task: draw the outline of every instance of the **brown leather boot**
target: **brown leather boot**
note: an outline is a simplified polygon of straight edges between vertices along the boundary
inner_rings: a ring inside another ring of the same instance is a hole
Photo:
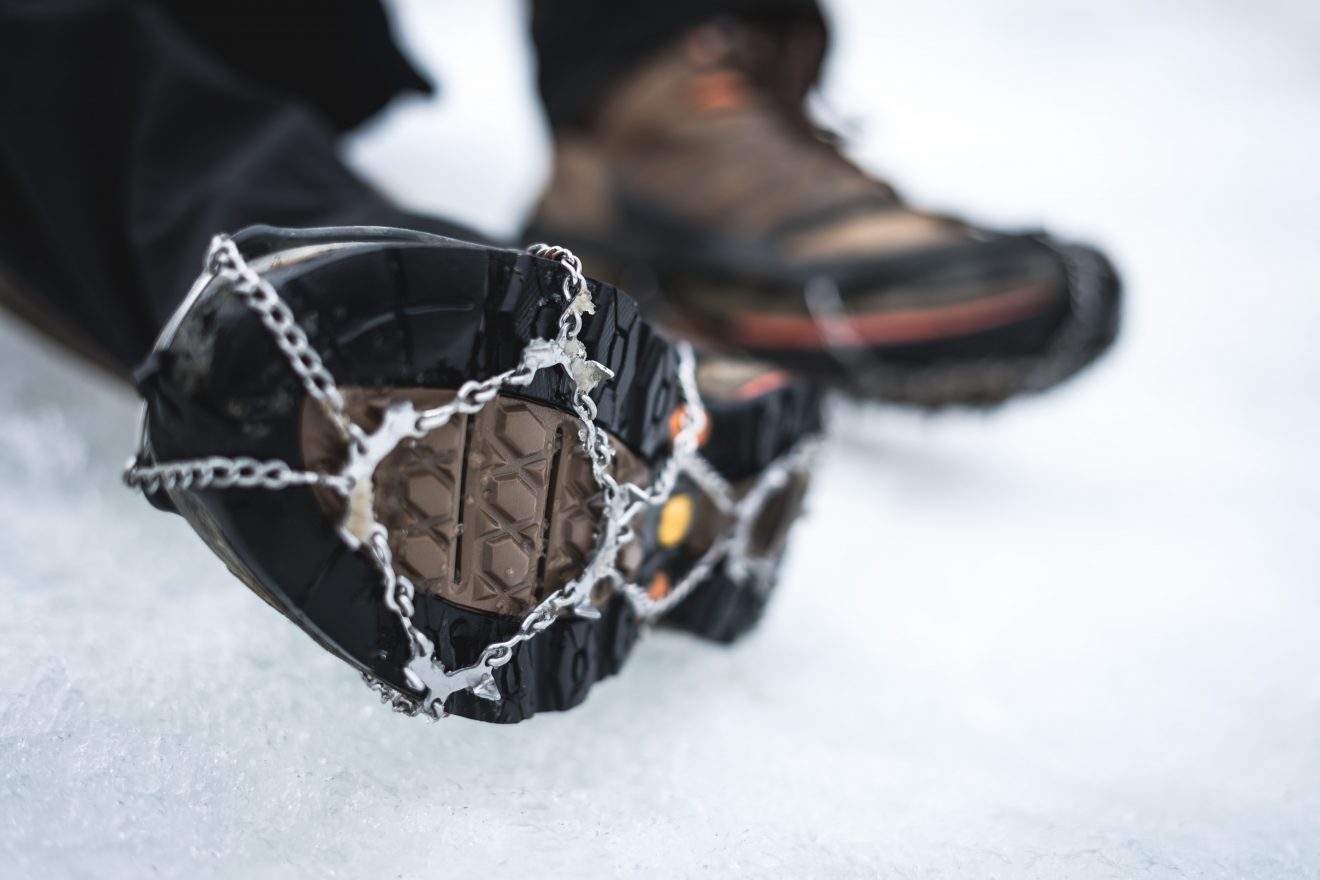
[[[1119,283],[1110,262],[1093,249],[1060,243],[1042,233],[1004,234],[910,208],[889,185],[874,179],[841,155],[836,139],[809,123],[803,103],[819,69],[824,44],[818,31],[760,28],[725,20],[696,29],[636,70],[607,95],[588,130],[557,132],[553,174],[527,230],[528,239],[564,242],[582,255],[588,267],[641,297],[663,303],[680,332],[748,352],[862,396],[930,406],[997,403],[1016,393],[1050,387],[1094,360],[1114,338],[1118,324]]]

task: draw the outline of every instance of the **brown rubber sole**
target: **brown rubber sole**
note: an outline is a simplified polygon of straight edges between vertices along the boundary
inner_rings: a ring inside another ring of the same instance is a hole
[[[470,610],[506,616],[522,616],[582,570],[592,547],[601,512],[591,466],[578,441],[579,420],[551,407],[500,395],[476,414],[456,414],[449,423],[419,439],[403,441],[376,469],[374,504],[377,519],[387,528],[396,569],[420,590]],[[343,389],[347,415],[368,433],[376,429],[387,406],[405,399],[420,409],[448,404],[455,393],[436,389],[349,389]],[[343,465],[344,448],[318,407],[308,404],[303,408],[303,449],[308,468],[330,471]],[[647,484],[650,470],[616,439],[612,474],[617,480]],[[321,495],[328,515],[337,521],[343,514],[343,498],[327,491]],[[610,597],[612,590],[594,598],[599,605]]]
[[[601,517],[599,490],[578,437],[578,419],[553,407],[501,395],[475,414],[456,414],[449,423],[419,439],[403,441],[375,470],[373,505],[377,520],[387,528],[396,571],[421,591],[465,609],[505,617],[521,617],[585,569]],[[693,486],[682,483],[671,500],[638,518],[635,538],[622,548],[618,567],[627,578],[645,580],[651,599],[662,599],[693,563],[736,523]],[[378,427],[386,408],[405,399],[419,409],[441,406],[453,400],[453,391],[422,388],[390,389],[343,388],[346,414],[368,433]],[[777,555],[800,508],[806,479],[797,478],[769,500],[753,529],[751,548],[761,558]],[[302,410],[303,463],[310,469],[333,472],[344,464],[345,447],[318,407],[307,401]],[[618,480],[648,486],[652,472],[635,454],[614,437],[615,458],[610,473]],[[317,492],[326,516],[336,523],[344,517],[344,500],[332,491]],[[616,592],[611,584],[601,584],[592,602],[602,609]],[[756,480],[748,478],[733,487],[740,497]]]

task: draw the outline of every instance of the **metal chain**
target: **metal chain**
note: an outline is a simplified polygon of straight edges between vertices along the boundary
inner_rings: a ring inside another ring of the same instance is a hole
[[[246,262],[231,238],[216,236],[206,263],[212,277],[230,277],[233,291],[258,314],[311,397],[319,402],[348,441],[348,460],[338,475],[298,471],[282,462],[212,456],[191,461],[148,463],[145,423],[137,457],[126,469],[125,482],[145,490],[249,487],[275,490],[298,485],[324,485],[344,495],[349,507],[339,533],[350,547],[365,549],[381,575],[385,601],[407,635],[411,655],[403,673],[409,686],[424,695],[416,701],[369,675],[364,676],[397,710],[439,717],[450,694],[463,689],[489,700],[502,699],[493,673],[513,659],[517,646],[551,627],[564,613],[598,618],[590,597],[597,583],[611,582],[626,595],[639,619],[652,622],[693,590],[727,557],[730,576],[741,581],[756,574],[767,577],[774,560],[756,560],[750,552],[751,528],[767,498],[793,474],[808,468],[813,444],[803,443],[769,467],[740,501],[731,487],[698,452],[698,438],[708,419],[696,385],[694,356],[689,345],[679,344],[679,384],[684,403],[671,455],[651,485],[620,484],[609,471],[616,455],[609,435],[597,425],[597,406],[589,394],[599,383],[614,377],[606,366],[590,359],[579,338],[584,314],[595,313],[590,288],[577,257],[565,248],[541,244],[527,249],[532,255],[557,261],[566,270],[561,289],[565,302],[555,339],[532,339],[513,368],[483,380],[465,381],[448,404],[416,412],[408,400],[387,408],[379,428],[368,434],[346,417],[341,390],[274,287]],[[561,366],[575,383],[571,405],[580,422],[579,438],[601,492],[602,520],[585,570],[548,596],[527,614],[512,637],[487,645],[474,665],[449,671],[434,656],[434,643],[414,622],[415,585],[395,570],[386,527],[376,519],[373,494],[375,469],[402,441],[420,438],[448,423],[454,415],[477,413],[506,387],[527,386],[539,370]],[[681,474],[686,474],[722,513],[736,517],[732,535],[716,542],[665,597],[653,600],[640,585],[627,582],[616,565],[620,548],[634,537],[630,524],[641,511],[668,500]]]
[[[257,313],[309,396],[317,401],[341,437],[352,438],[352,424],[345,414],[343,398],[333,378],[290,309],[269,281],[253,270],[229,235],[217,235],[212,239],[204,265],[204,275],[210,278],[229,277],[233,293],[249,308]],[[136,454],[124,471],[124,483],[151,493],[162,488],[260,488],[276,490],[292,486],[320,484],[345,494],[351,484],[341,477],[296,470],[282,461],[260,461],[244,457],[228,459],[216,456],[163,464],[148,464],[145,406]],[[167,326],[176,328],[184,310],[194,303],[191,295]],[[173,331],[168,329],[154,347],[159,351]]]
[[[296,321],[292,311],[280,296],[272,284],[251,268],[230,236],[220,235],[213,239],[206,264],[214,275],[233,277],[232,290],[247,306],[258,314],[310,397],[320,404],[333,424],[341,433],[346,434],[349,423],[344,411],[344,401],[333,377],[325,367],[319,352],[312,347],[304,330]]]
[[[161,489],[220,488],[250,488],[277,489],[298,485],[321,485],[346,493],[348,485],[345,477],[297,470],[280,460],[263,461],[248,457],[229,458],[214,456],[190,461],[151,465],[134,464],[125,472],[124,479],[128,486],[152,493]]]

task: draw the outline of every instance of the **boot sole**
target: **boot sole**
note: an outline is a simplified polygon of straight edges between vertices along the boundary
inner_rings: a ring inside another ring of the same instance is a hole
[[[532,383],[391,452],[374,472],[375,514],[389,531],[395,571],[416,583],[413,623],[434,641],[438,661],[451,671],[475,664],[486,646],[516,634],[526,612],[583,567],[601,516],[589,463],[580,450],[570,379],[559,370],[537,374]],[[278,289],[343,390],[348,417],[368,432],[392,403],[435,406],[464,381],[509,370],[531,339],[548,337],[561,309],[562,268],[552,261],[428,236],[355,241],[298,261],[286,255],[347,233],[341,230],[315,239],[266,230],[248,234],[244,249]],[[173,487],[169,499],[238,576],[323,645],[370,676],[399,708],[414,709],[423,695],[405,673],[409,641],[383,600],[379,572],[339,537],[343,499],[323,488],[296,486],[280,490]],[[189,309],[169,344],[138,377],[148,404],[149,447],[158,462],[206,454],[278,459],[333,473],[344,457],[261,324],[213,279]],[[602,587],[591,597],[599,617],[561,616],[542,633],[516,647],[509,662],[491,672],[498,701],[461,688],[444,699],[444,711],[488,721],[511,722],[580,703],[594,682],[619,671],[641,629],[634,601],[618,590]],[[635,304],[607,285],[592,285],[596,313],[585,320],[580,339],[616,376],[594,393],[599,423],[620,451],[613,468],[622,479],[646,479],[669,454],[669,421],[679,402],[676,349],[642,320]],[[709,459],[724,463],[730,480],[748,479],[820,427],[818,401],[799,386],[713,409]],[[719,511],[697,504],[680,537],[659,538],[659,511],[651,511],[620,565],[650,583],[680,584],[704,548],[684,538],[728,531]],[[734,594],[750,592],[746,574],[739,579],[712,577],[687,593],[686,603],[709,587]],[[799,508],[785,497],[769,529],[784,532]],[[767,429],[754,450],[740,433],[749,418]],[[701,633],[707,624],[684,613],[679,621]],[[782,539],[764,550],[777,555]]]

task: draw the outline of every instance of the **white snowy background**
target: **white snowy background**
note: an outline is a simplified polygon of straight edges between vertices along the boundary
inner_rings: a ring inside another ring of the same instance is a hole
[[[831,2],[837,41],[825,92],[841,114],[865,118],[855,152],[923,203],[1002,223],[1040,223],[1098,240],[1113,251],[1130,284],[1125,335],[1107,362],[1057,393],[985,415],[918,416],[871,407],[841,407],[772,612],[755,636],[731,650],[657,632],[579,709],[506,729],[453,719],[433,725],[388,713],[356,677],[229,576],[180,519],[158,513],[118,485],[135,426],[132,397],[5,321],[0,326],[0,877],[504,877],[1299,878],[1320,876],[1320,236],[1320,8],[1309,2],[865,2]],[[547,140],[533,97],[519,2],[399,2],[398,21],[415,56],[445,84],[442,102],[405,102],[350,147],[353,162],[406,202],[511,234],[547,167]]]

